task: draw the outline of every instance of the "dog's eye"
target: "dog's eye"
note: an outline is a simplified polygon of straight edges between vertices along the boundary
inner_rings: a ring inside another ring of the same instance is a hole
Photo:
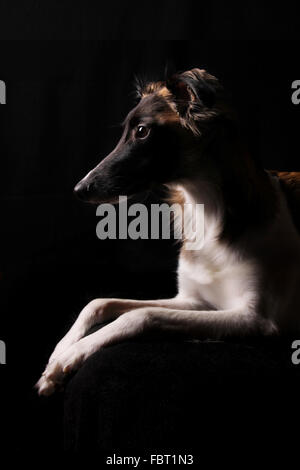
[[[141,139],[147,137],[149,133],[150,129],[142,125],[139,125],[136,130],[136,137]]]

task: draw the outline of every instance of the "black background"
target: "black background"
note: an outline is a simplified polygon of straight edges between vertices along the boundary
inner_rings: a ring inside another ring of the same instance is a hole
[[[96,223],[95,208],[81,203],[73,197],[72,189],[76,182],[114,147],[120,134],[119,124],[133,104],[133,80],[135,74],[162,79],[167,62],[180,71],[197,66],[205,68],[221,80],[239,111],[247,142],[252,152],[261,158],[266,168],[290,170],[299,170],[298,146],[300,108],[291,103],[291,82],[300,78],[298,42],[281,40],[294,38],[297,24],[288,24],[282,11],[273,11],[273,20],[266,26],[270,13],[266,7],[243,8],[233,16],[229,8],[217,9],[215,2],[205,5],[197,16],[191,1],[175,8],[173,2],[165,2],[165,8],[150,7],[147,13],[141,13],[139,2],[132,2],[131,8],[120,2],[110,2],[104,12],[101,7],[62,3],[50,6],[42,2],[26,2],[26,6],[16,8],[10,2],[2,2],[2,14],[0,20],[0,78],[7,84],[7,104],[0,107],[1,202],[1,321],[0,338],[7,342],[7,366],[1,366],[1,409],[9,414],[4,434],[12,436],[14,449],[20,450],[61,448],[62,401],[60,396],[47,400],[37,399],[32,389],[53,347],[84,305],[94,297],[109,296],[144,298],[171,296],[176,290],[176,247],[169,241],[98,241],[95,232]],[[157,196],[148,194],[145,200],[150,203]],[[160,41],[156,39],[187,39],[191,40]],[[257,41],[253,38],[274,41]]]

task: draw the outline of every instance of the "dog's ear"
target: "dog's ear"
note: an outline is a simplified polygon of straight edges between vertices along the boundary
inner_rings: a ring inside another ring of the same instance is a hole
[[[175,74],[166,80],[166,85],[167,87],[174,97],[175,104],[180,115],[184,116],[188,111],[192,111],[193,107],[199,108],[200,105],[206,108],[212,108],[216,101],[217,92],[221,88],[217,79],[213,76],[209,74],[204,70],[194,68],[194,69],[180,73]]]

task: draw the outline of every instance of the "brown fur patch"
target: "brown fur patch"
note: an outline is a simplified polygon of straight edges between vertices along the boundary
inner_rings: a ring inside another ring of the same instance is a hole
[[[270,171],[270,173],[278,177],[280,182],[281,187],[286,197],[289,208],[295,225],[300,234],[300,172],[286,172]]]
[[[164,97],[171,96],[171,94],[162,81],[159,81],[155,82],[151,82],[145,85],[142,91],[142,97],[144,97],[154,93],[156,93]]]
[[[169,189],[169,194],[167,198],[166,199],[168,203],[168,204],[172,205],[173,204],[180,204],[182,207],[185,201],[183,193],[181,190],[175,189],[171,188],[173,189]]]
[[[165,99],[173,113],[168,114],[166,120],[161,122],[172,121],[172,122],[179,121],[183,127],[192,131],[195,136],[200,136],[202,132],[201,128],[204,122],[205,126],[219,115],[224,113],[225,110],[218,106],[213,109],[209,109],[201,104],[198,103],[194,95],[189,88],[186,89],[185,104],[187,111],[185,116],[180,115],[178,108],[179,104],[172,92],[169,90],[164,81],[159,81],[155,82],[151,82],[145,85],[144,86],[141,92],[141,97],[144,98],[152,94],[154,94]],[[193,70],[182,73],[182,77],[193,77],[196,73],[204,79],[215,86],[219,82],[216,78],[207,73],[205,70],[193,69]],[[183,84],[181,88],[185,88]],[[162,116],[163,120],[166,117]]]
[[[180,121],[180,118],[177,111],[172,93],[169,91],[164,82],[159,81],[157,82],[151,82],[147,84],[144,88],[142,92],[142,99],[152,94],[156,95],[163,98],[168,104],[170,108],[170,113],[161,113],[157,115],[158,121],[162,123]]]

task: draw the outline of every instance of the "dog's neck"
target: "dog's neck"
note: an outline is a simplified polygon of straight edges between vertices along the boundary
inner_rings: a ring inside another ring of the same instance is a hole
[[[185,203],[195,204],[200,203],[205,205],[205,217],[212,221],[216,236],[232,241],[250,230],[265,226],[273,218],[276,211],[276,196],[268,174],[256,165],[249,154],[238,141],[233,142],[227,141],[219,142],[218,145],[209,146],[205,158],[208,163],[213,161],[214,165],[203,170],[197,170],[181,181],[178,187],[182,192]]]

